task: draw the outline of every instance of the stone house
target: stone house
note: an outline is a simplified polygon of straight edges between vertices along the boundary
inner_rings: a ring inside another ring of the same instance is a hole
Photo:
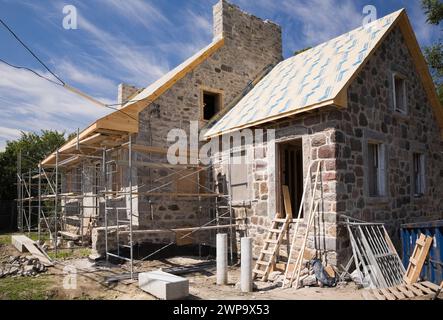
[[[132,205],[134,225],[140,232],[134,234],[133,242],[168,243],[177,236],[169,233],[147,233],[142,230],[201,226],[214,219],[215,198],[186,198],[186,194],[206,194],[208,189],[221,193],[227,192],[217,182],[219,177],[229,180],[231,203],[238,226],[236,238],[246,235],[253,237],[255,255],[260,251],[267,228],[277,213],[284,213],[281,194],[283,184],[289,187],[294,213],[299,209],[305,181],[311,181],[313,164],[321,162],[321,208],[308,243],[311,255],[321,253],[332,264],[342,263],[349,254],[349,239],[337,221],[341,214],[368,221],[385,222],[397,246],[399,225],[413,221],[435,220],[443,217],[443,147],[442,142],[443,112],[437,98],[430,75],[405,11],[399,11],[286,60],[282,59],[281,27],[271,22],[265,21],[241,11],[238,7],[222,0],[214,6],[214,42],[144,90],[122,85],[119,89],[119,96],[123,104],[121,109],[97,121],[43,162],[43,166],[63,165],[63,173],[76,172],[80,179],[63,178],[63,192],[75,192],[85,196],[76,199],[65,197],[66,224],[77,228],[81,209],[81,228],[92,223],[93,246],[99,253],[104,251],[104,223],[115,227],[117,220],[128,219],[127,208]],[[212,165],[204,176],[191,165],[182,165],[181,175],[193,175],[195,181],[180,180],[161,189],[164,194],[151,193],[169,177],[164,151],[172,145],[168,136],[176,128],[189,135],[194,130],[202,132],[208,140],[242,133],[248,128],[265,134],[264,142],[254,140],[244,144],[241,150],[227,150],[229,155],[248,151],[248,161],[240,164],[221,165],[217,160],[219,153],[215,152]],[[110,175],[105,190],[117,196],[106,199],[96,196],[102,175]],[[191,241],[212,244],[212,239],[202,231]],[[123,169],[130,155],[135,164],[130,173]],[[73,156],[74,151],[79,149],[85,154],[95,155],[95,159]],[[126,193],[131,185],[135,196],[129,198]],[[127,144],[129,137],[134,145],[129,153]],[[106,160],[105,170],[100,165],[101,157]],[[124,144],[124,148],[112,148]]]

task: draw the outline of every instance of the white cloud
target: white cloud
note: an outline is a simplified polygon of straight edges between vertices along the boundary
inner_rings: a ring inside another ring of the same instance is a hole
[[[0,127],[3,128],[0,132],[0,146],[5,140],[16,138],[19,131],[31,132],[32,131],[36,132],[45,129],[52,129],[69,133],[75,131],[77,127],[84,128],[98,118],[110,112],[109,109],[101,108],[59,86],[55,85],[37,77],[33,74],[24,70],[18,70],[0,63],[0,74],[7,75],[0,77],[0,112],[2,116],[0,119]],[[96,99],[106,102],[109,102],[101,96]],[[42,70],[41,73],[46,75]]]
[[[408,2],[407,12],[416,35],[421,45],[428,45],[432,43],[432,39],[438,37],[438,33],[439,27],[434,26],[427,23],[427,19],[425,14],[421,6],[419,1],[414,1],[412,2]]]
[[[65,81],[69,82],[73,81],[84,86],[87,86],[92,91],[103,93],[113,93],[116,97],[117,93],[117,84],[110,80],[96,73],[94,73],[67,60],[61,60],[56,63],[58,74],[63,74]]]
[[[6,145],[6,141],[10,140],[8,141],[14,140],[20,137],[21,131],[13,128],[12,128],[0,126],[0,152],[3,151],[4,151]]]
[[[151,48],[138,45],[133,43],[128,39],[123,39],[101,29],[84,17],[80,16],[79,22],[81,29],[85,31],[92,37],[94,46],[102,51],[107,57],[107,64],[112,65],[117,77],[129,83],[144,86],[148,83],[159,78],[168,71],[168,65],[167,60],[160,56],[155,54],[155,50],[148,50]]]
[[[305,0],[301,1],[285,0],[283,6],[287,13],[297,20],[301,25],[302,30],[291,30],[291,32],[297,32],[301,31],[306,40],[306,44],[311,45],[315,45],[331,39],[342,34],[358,27],[363,22],[363,15],[357,7],[354,1],[348,0],[339,1],[331,0]]]
[[[161,13],[161,11],[152,4],[145,1],[137,0],[99,0],[103,5],[108,6],[112,9],[118,14],[122,16],[132,23],[136,22],[142,25],[148,29],[156,28],[157,23],[168,24],[169,26],[170,22],[169,19]]]

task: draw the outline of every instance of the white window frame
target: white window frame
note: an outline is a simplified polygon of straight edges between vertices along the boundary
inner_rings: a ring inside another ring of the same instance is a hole
[[[414,152],[413,155],[412,168],[413,166],[413,193],[414,197],[422,197],[425,195],[426,191],[426,185],[425,176],[426,178],[425,170],[426,158],[424,153],[416,152]],[[415,173],[416,163],[416,156],[418,156],[419,162],[419,173],[418,177],[421,190],[418,190],[421,192],[417,192],[416,188],[417,182],[417,178]]]
[[[408,107],[407,92],[406,77],[400,73],[394,72],[392,75],[392,81],[393,87],[392,94],[393,92],[394,111],[398,113],[403,115],[407,115],[408,113]],[[396,79],[398,78],[403,80],[403,90],[404,110],[397,107],[397,94]]]

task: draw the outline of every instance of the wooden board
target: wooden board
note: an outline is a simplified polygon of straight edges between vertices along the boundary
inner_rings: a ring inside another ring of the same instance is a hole
[[[433,290],[426,287],[419,283],[414,283],[413,286],[414,286],[422,291],[426,294],[433,294],[434,292]]]
[[[437,294],[439,287],[431,282],[426,281],[424,282],[411,284],[409,285],[401,285],[393,287],[381,289],[364,290],[363,297],[367,300],[402,300],[413,299],[419,297],[425,297],[431,295],[435,296]]]
[[[183,231],[180,231],[176,232],[176,244],[179,246],[191,245],[194,243],[194,239],[192,238],[192,234],[188,234],[191,232],[187,231],[188,232]]]
[[[424,264],[433,240],[433,238],[425,235],[421,234],[419,239],[417,241],[413,252],[410,258],[409,264],[404,277],[404,281],[408,284],[416,283],[419,278]]]

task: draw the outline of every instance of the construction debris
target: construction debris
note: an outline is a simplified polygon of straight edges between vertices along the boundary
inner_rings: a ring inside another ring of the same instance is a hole
[[[16,249],[23,253],[24,252],[28,251],[30,253],[43,264],[46,266],[52,266],[53,264],[50,258],[38,244],[34,241],[27,237],[23,235],[14,235],[10,238],[12,243],[16,248]]]
[[[28,256],[10,256],[8,260],[4,262],[0,265],[0,278],[8,277],[29,276],[35,277],[39,274],[47,271],[46,266],[39,261],[39,259]]]
[[[396,286],[403,283],[403,277],[406,271],[393,245],[383,223],[369,223],[342,216],[346,221],[342,223],[347,227],[352,247],[354,263],[357,270],[361,275],[362,285],[366,288],[386,288]]]
[[[310,263],[314,272],[315,277],[319,282],[321,287],[322,286],[333,287],[337,285],[338,279],[337,275],[335,271],[332,267],[332,266],[323,267],[322,263],[321,261],[317,259],[313,259]]]
[[[442,281],[439,287],[434,296],[433,300],[439,299],[438,298],[438,297],[443,290],[443,281]]]

